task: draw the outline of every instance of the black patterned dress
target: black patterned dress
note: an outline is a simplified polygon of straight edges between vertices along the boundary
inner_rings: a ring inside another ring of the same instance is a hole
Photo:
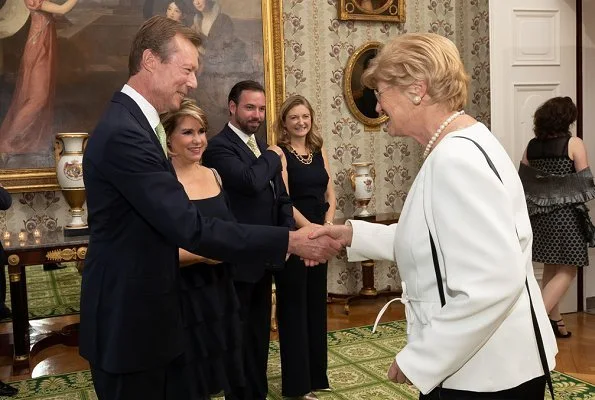
[[[192,386],[194,399],[208,399],[210,394],[215,394],[222,390],[229,391],[232,386],[241,386],[245,385],[241,348],[241,331],[238,300],[232,279],[232,265],[227,263],[213,265],[199,263],[181,268],[182,306],[182,314],[186,332],[186,354],[190,377],[189,382]],[[221,191],[216,197],[191,201],[200,211],[202,216],[215,217],[226,220],[235,220],[227,205],[225,194]]]
[[[577,207],[585,204],[573,202],[568,204],[560,204],[554,207],[545,208],[542,212],[529,213],[533,232],[533,261],[548,264],[562,264],[582,267],[589,264],[587,243],[583,232],[581,211]],[[547,139],[539,139],[535,138],[530,141],[527,148],[527,158],[531,167],[549,174],[560,175],[575,174],[574,162],[568,156],[568,143],[571,136],[564,136]]]
[[[308,268],[299,257],[292,255],[288,260],[284,269],[274,275],[277,288],[277,306],[282,376],[282,395],[290,397],[303,395],[315,390],[328,388],[327,367],[327,308],[326,304],[327,292],[327,263]],[[322,225],[329,205],[326,201],[325,195],[329,177],[324,166],[324,161],[321,152],[315,152],[311,164],[304,164],[286,148],[282,147],[287,161],[288,185],[289,194],[294,205],[310,222]]]

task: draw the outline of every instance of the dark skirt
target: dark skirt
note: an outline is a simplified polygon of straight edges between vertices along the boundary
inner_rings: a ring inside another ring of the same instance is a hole
[[[192,378],[191,383],[195,398],[201,398],[223,391],[229,391],[232,386],[245,386],[245,381],[242,358],[241,329],[238,299],[231,276],[231,266],[225,263],[216,265],[199,264],[182,268],[182,309],[186,335],[185,358]]]
[[[570,265],[581,267],[589,265],[588,251],[588,247],[583,230],[581,216],[579,210],[573,205],[569,205],[548,213],[540,214],[536,214],[530,217],[533,233],[533,261],[548,264],[559,264]]]
[[[452,389],[436,388],[426,395],[420,394],[419,400],[477,400],[481,399],[490,400],[544,400],[546,381],[545,375],[528,381],[516,387],[510,389],[494,392],[477,392]]]

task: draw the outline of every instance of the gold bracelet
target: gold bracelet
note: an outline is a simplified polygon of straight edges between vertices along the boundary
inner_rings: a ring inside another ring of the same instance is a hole
[[[331,221],[326,221],[325,220],[324,225],[333,225],[333,222]]]

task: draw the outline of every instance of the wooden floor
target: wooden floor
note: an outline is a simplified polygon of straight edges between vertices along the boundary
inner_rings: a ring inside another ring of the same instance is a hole
[[[583,313],[565,314],[564,318],[568,328],[572,333],[572,337],[567,339],[558,339],[559,352],[557,358],[556,370],[566,373],[588,382],[595,384],[595,315]],[[60,345],[44,350],[34,359],[35,367],[32,372],[33,377],[58,374],[88,369],[88,364],[78,354],[78,348]],[[341,304],[330,304],[328,315],[328,330],[335,330],[373,324],[376,314],[385,303],[385,299],[377,299],[357,302],[351,306],[350,314],[346,315]],[[30,376],[11,376],[11,337],[10,333],[12,328],[10,323],[1,323],[0,328],[0,379],[4,381],[11,381],[25,379]],[[78,321],[78,315],[31,321],[31,325],[37,333],[49,330],[57,330],[64,326]],[[394,302],[384,315],[383,321],[395,320],[404,318],[404,309],[400,303]],[[277,338],[276,333],[272,333],[271,338]]]

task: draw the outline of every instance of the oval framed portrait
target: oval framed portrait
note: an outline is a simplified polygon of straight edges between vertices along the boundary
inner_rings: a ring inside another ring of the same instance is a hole
[[[344,75],[344,95],[348,108],[354,117],[360,122],[368,126],[377,126],[385,122],[389,118],[385,115],[379,115],[376,109],[377,100],[373,89],[365,87],[361,82],[361,77],[364,71],[368,66],[370,61],[375,57],[381,46],[380,42],[373,41],[366,43],[354,51],[348,60]]]

